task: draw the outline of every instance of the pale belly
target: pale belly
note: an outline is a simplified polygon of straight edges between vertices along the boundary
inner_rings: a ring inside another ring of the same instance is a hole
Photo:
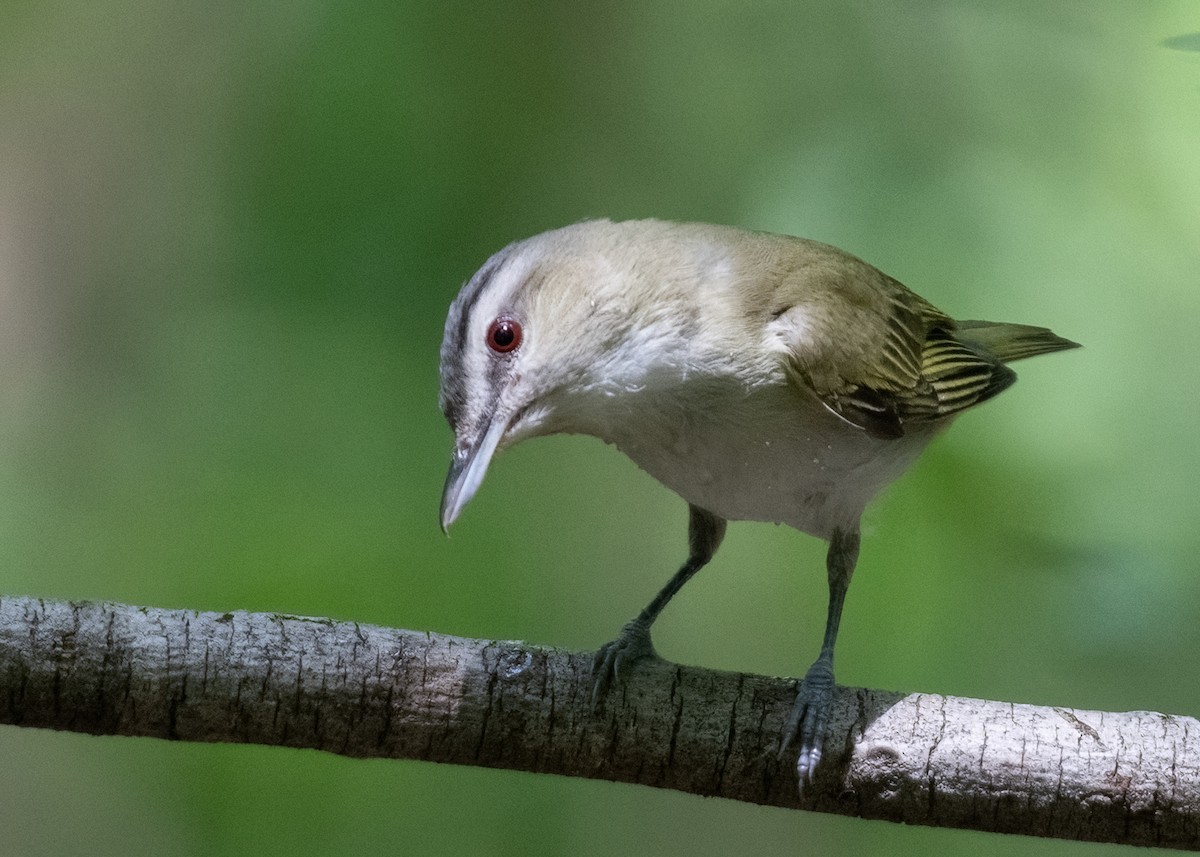
[[[801,402],[791,388],[780,388],[713,402],[703,409],[660,408],[653,421],[638,419],[643,430],[612,439],[640,467],[689,502],[727,519],[779,522],[827,540],[835,528],[856,529],[864,507],[915,460],[941,426],[918,426],[899,439],[878,439],[842,421],[814,400]]]

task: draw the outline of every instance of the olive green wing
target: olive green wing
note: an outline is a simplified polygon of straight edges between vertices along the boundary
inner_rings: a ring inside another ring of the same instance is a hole
[[[908,424],[946,418],[996,395],[1015,381],[1016,375],[982,345],[958,336],[957,323],[899,283],[856,259],[853,265],[828,266],[823,283],[794,291],[795,298],[779,318],[792,317],[792,338],[785,352],[785,369],[791,382],[813,392],[832,413],[870,434],[882,438],[901,438]]]

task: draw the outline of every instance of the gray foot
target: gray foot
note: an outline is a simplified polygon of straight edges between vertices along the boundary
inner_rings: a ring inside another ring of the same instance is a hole
[[[794,743],[799,742],[800,751],[796,766],[800,790],[811,780],[821,758],[822,746],[825,737],[835,684],[831,659],[819,658],[810,668],[799,688],[783,736],[781,747],[781,756]]]
[[[622,672],[636,661],[644,658],[657,656],[651,640],[649,624],[639,619],[634,619],[625,625],[616,639],[605,644],[597,651],[593,664],[594,681],[592,699],[594,709],[606,694],[612,682],[621,680]]]

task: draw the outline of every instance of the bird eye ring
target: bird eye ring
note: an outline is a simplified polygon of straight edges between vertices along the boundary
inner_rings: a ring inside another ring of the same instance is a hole
[[[486,340],[488,347],[496,353],[505,354],[515,351],[520,345],[522,341],[522,329],[520,323],[509,316],[500,316],[493,321],[487,331]]]

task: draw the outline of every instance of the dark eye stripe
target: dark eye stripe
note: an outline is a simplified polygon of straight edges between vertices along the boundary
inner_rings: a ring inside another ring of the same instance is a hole
[[[467,341],[469,324],[475,305],[481,294],[493,278],[506,259],[508,247],[491,257],[461,290],[455,301],[458,313],[458,324],[455,334],[455,340],[452,344],[452,352],[461,353],[462,344]]]

